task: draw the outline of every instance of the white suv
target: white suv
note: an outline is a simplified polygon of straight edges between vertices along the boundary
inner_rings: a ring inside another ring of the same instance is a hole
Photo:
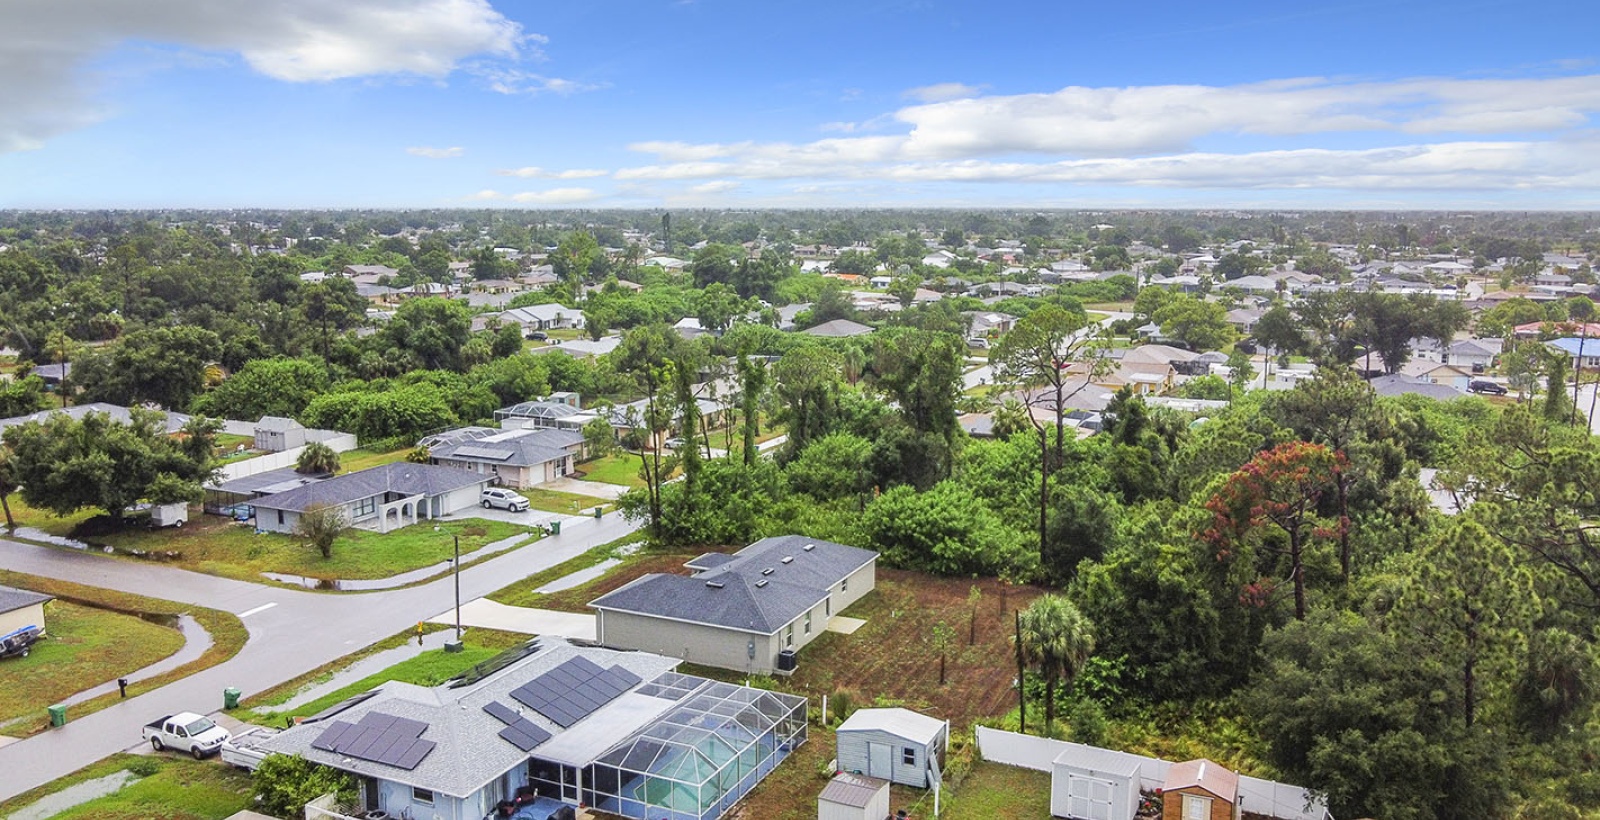
[[[511,490],[502,488],[486,488],[481,491],[480,500],[482,508],[499,508],[514,512],[520,512],[528,510],[530,506],[528,499]]]

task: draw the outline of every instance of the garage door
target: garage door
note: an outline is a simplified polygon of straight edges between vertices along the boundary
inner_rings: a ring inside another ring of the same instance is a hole
[[[1068,782],[1069,816],[1083,820],[1112,820],[1112,804],[1113,784],[1109,781],[1077,775],[1071,775]]]

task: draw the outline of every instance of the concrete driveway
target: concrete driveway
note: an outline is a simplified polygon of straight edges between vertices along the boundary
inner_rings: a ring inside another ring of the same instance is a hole
[[[465,627],[477,627],[533,635],[552,635],[591,641],[596,639],[595,615],[504,605],[484,597],[462,605],[461,624]],[[429,619],[429,623],[456,625],[454,607]]]
[[[137,563],[70,549],[41,547],[0,539],[0,566],[16,571],[166,599],[236,613],[247,628],[251,639],[240,653],[226,662],[79,719],[69,714],[69,724],[0,748],[0,800],[8,799],[138,743],[142,725],[155,718],[179,711],[210,712],[221,707],[224,687],[239,687],[247,697],[291,679],[453,608],[454,589],[452,576],[419,586],[382,592],[331,594],[278,588],[204,575],[161,565]],[[562,533],[469,568],[460,573],[462,601],[470,601],[637,530],[639,526],[614,513],[602,519],[582,518],[564,520]]]

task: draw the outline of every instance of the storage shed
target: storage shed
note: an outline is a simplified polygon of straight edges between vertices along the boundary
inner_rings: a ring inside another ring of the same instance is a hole
[[[835,775],[818,797],[818,820],[884,820],[890,816],[890,782],[883,779],[845,772]]]
[[[931,784],[929,770],[936,767],[942,772],[944,755],[948,742],[948,725],[943,721],[902,708],[863,708],[855,711],[836,731],[838,767],[840,771],[863,774],[918,788],[928,788]]]
[[[50,595],[9,587],[0,586],[0,637],[27,626],[45,627],[44,604],[54,598]]]
[[[1139,807],[1142,765],[1131,756],[1092,747],[1079,746],[1064,751],[1052,762],[1051,811],[1052,816],[1082,820],[1133,820]]]
[[[1236,820],[1240,780],[1239,775],[1216,763],[1203,758],[1173,765],[1169,770],[1163,784],[1162,795],[1163,807],[1162,820]]]

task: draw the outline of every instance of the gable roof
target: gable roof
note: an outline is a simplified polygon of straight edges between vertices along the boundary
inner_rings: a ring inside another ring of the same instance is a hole
[[[0,613],[15,611],[36,604],[53,600],[53,596],[46,594],[10,587],[0,586]]]
[[[1163,791],[1170,791],[1180,789],[1198,787],[1231,803],[1237,802],[1239,787],[1239,776],[1221,765],[1206,759],[1198,759],[1175,764],[1168,770],[1163,787]]]
[[[830,588],[876,559],[876,552],[796,535],[762,538],[716,566],[690,576],[650,573],[590,602],[591,608],[626,612],[684,622],[708,624],[761,635],[772,635],[829,596]]]
[[[859,808],[866,808],[881,791],[889,787],[889,781],[877,778],[846,772],[841,772],[833,777],[819,795],[819,801]]]
[[[327,479],[254,500],[251,505],[261,508],[302,512],[317,504],[339,505],[390,493],[405,496],[421,495],[432,497],[477,484],[487,484],[491,477],[459,469],[439,466],[397,462]]]
[[[945,728],[944,722],[932,717],[899,707],[858,709],[835,731],[842,733],[857,731],[881,731],[926,746],[934,742]]]
[[[1416,394],[1443,401],[1448,401],[1462,398],[1465,394],[1446,385],[1433,383],[1402,374],[1389,374],[1372,379],[1369,383],[1378,396],[1395,396],[1409,394]]]

